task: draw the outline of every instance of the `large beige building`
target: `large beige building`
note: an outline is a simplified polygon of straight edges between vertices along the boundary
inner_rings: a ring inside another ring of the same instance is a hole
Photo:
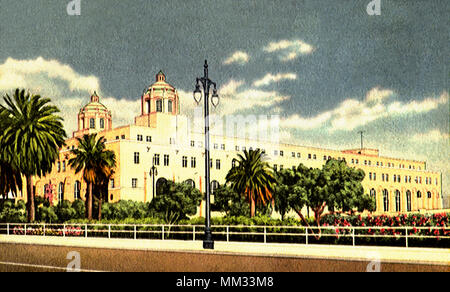
[[[75,175],[73,170],[68,167],[68,161],[71,157],[71,150],[77,147],[76,138],[88,133],[95,133],[106,138],[107,148],[115,152],[117,161],[116,172],[109,184],[108,201],[113,202],[121,200],[151,201],[154,195],[158,193],[158,184],[164,180],[172,180],[176,182],[187,182],[204,192],[204,134],[188,130],[188,119],[180,114],[180,104],[177,90],[167,82],[164,74],[160,71],[156,76],[156,80],[141,97],[141,112],[137,113],[134,124],[113,128],[111,114],[95,92],[91,97],[90,102],[79,111],[78,118],[78,130],[73,133],[73,137],[66,141],[66,146],[60,150],[60,158],[50,174],[45,177],[35,178],[33,182],[36,195],[43,196],[46,192],[51,194],[54,200],[85,198],[86,185],[79,174]],[[294,167],[301,163],[310,167],[320,167],[330,158],[343,159],[352,167],[361,168],[366,174],[363,184],[366,191],[376,197],[376,213],[420,211],[442,209],[441,173],[427,171],[426,162],[380,156],[378,149],[365,149],[333,150],[254,140],[233,136],[211,135],[211,178],[212,192],[220,184],[225,183],[225,177],[238,153],[245,149],[263,149],[273,167],[277,169]],[[154,187],[153,178],[149,172],[153,162],[157,169]],[[203,205],[199,210],[201,216]]]

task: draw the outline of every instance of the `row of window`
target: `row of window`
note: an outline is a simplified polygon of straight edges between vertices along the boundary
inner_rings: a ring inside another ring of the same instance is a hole
[[[372,161],[370,160],[363,160],[365,161],[360,163],[364,163],[362,164],[370,166],[372,165]],[[352,164],[359,164],[359,159],[356,159],[352,158],[351,161]],[[389,162],[387,164],[387,167],[392,168],[394,168],[396,164]],[[383,167],[383,162],[377,161],[376,163],[376,167],[377,166]],[[399,168],[404,169],[406,165],[402,164],[398,164]],[[414,169],[415,171],[415,166],[413,165],[409,165],[409,169]],[[419,165],[418,170],[421,170],[421,168]],[[345,162],[345,159],[344,160]]]
[[[383,197],[383,211],[386,212],[390,211],[389,202],[389,192],[386,188],[382,191]],[[395,190],[395,211],[397,212],[401,212],[401,194],[399,190]],[[406,193],[406,211],[410,212],[411,210],[411,198],[412,194],[411,191],[407,190]],[[370,195],[375,198],[376,196],[376,191],[373,189],[370,190]],[[423,197],[421,191],[417,191],[416,195],[418,199]],[[432,196],[432,194],[429,190],[427,193],[427,197],[429,200]],[[439,193],[437,195],[439,198]]]
[[[369,172],[369,180],[374,181],[378,180],[377,179],[377,174],[374,172]],[[389,182],[389,174],[382,173],[381,176],[381,180],[384,182]],[[398,175],[394,174],[393,177],[393,182],[397,182],[400,183],[401,181],[401,175]],[[415,179],[415,183],[418,184],[422,184],[422,177],[416,175]],[[404,183],[411,183],[411,176],[404,175]],[[432,184],[432,180],[431,177],[427,177],[426,176],[425,181],[427,185]],[[438,185],[438,180],[439,179],[435,178],[435,185]]]
[[[163,112],[163,101],[162,99],[158,99],[157,101],[156,99],[156,112]],[[168,100],[167,108],[167,112],[170,113],[174,112],[173,111],[173,102],[172,100]]]
[[[89,128],[91,129],[95,129],[95,120],[94,118],[90,118],[89,121]],[[105,122],[104,118],[100,118],[100,128],[103,129],[105,128]]]

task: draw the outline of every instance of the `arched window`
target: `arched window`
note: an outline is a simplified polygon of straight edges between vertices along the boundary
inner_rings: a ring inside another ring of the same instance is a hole
[[[375,202],[375,210],[377,209],[376,196],[376,191],[373,187],[370,191],[370,195],[372,199],[373,198]]]
[[[409,212],[412,210],[411,205],[411,191],[407,190],[406,193],[407,209],[408,213]]]
[[[158,112],[162,112],[162,101],[163,100],[159,99],[157,100],[156,101],[156,111]]]
[[[74,198],[75,200],[80,199],[81,199],[80,192],[81,188],[81,184],[79,180],[75,181],[74,188]]]
[[[395,192],[395,204],[396,212],[400,212],[401,210],[401,197],[400,192],[401,191],[397,190]]]
[[[94,118],[90,118],[90,127],[91,129],[95,129],[95,119]]]
[[[64,186],[62,182],[60,182],[58,186],[58,202],[61,202],[62,203],[64,199]]]
[[[422,196],[421,191],[417,191],[417,198],[421,198]]]
[[[172,113],[173,109],[173,102],[174,101],[170,100],[168,102],[168,113]]]
[[[188,184],[193,188],[195,188],[195,183],[192,179],[188,179],[184,182]]]
[[[162,178],[158,178],[158,180],[156,182],[156,195],[163,195],[165,192],[167,184],[167,180],[165,178],[161,177]]]
[[[431,198],[432,196],[431,192],[429,190],[427,193],[427,198]]]
[[[220,185],[219,185],[218,181],[214,180],[212,182],[211,180],[211,185],[210,190],[211,188],[211,194],[214,194],[214,191],[218,188],[219,188]]]
[[[384,211],[387,212],[389,211],[389,193],[387,189],[384,189],[383,192],[383,203]]]

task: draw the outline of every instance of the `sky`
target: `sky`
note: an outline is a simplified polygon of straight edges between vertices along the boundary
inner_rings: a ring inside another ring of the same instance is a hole
[[[196,77],[202,77],[204,60],[208,59],[210,78],[217,83],[221,99],[219,107],[213,111],[217,116],[244,115],[278,116],[282,142],[335,149],[357,148],[360,144],[359,131],[364,131],[364,147],[380,149],[380,155],[426,161],[428,169],[443,172],[444,193],[450,194],[449,79],[449,6],[446,0],[380,0],[380,15],[369,15],[366,10],[370,0],[270,0],[195,0],[151,0],[80,0],[80,15],[69,15],[66,8],[71,0],[0,0],[0,95],[11,93],[17,86],[48,97],[61,109],[68,137],[76,128],[76,114],[95,90],[112,113],[114,126],[130,124],[140,111],[140,96],[154,81],[159,69],[165,73],[168,82],[179,90],[183,114],[190,116],[195,106],[192,96]]]

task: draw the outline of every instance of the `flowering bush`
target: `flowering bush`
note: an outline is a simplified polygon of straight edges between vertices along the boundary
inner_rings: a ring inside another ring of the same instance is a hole
[[[44,228],[40,226],[40,227],[36,228],[36,227],[31,226],[26,228],[26,235],[38,235],[43,236],[41,235],[56,236],[80,236],[84,235],[84,230],[79,226],[66,226],[65,230],[65,232],[63,227],[59,228],[52,228],[54,227],[45,228],[45,232],[44,233]],[[17,235],[25,235],[25,227],[21,225],[22,226],[15,226],[12,231],[12,234]]]
[[[362,229],[357,232],[360,234],[379,235],[405,235],[405,227],[413,227],[408,229],[408,235],[415,236],[432,236],[437,237],[450,236],[450,230],[449,226],[450,218],[450,214],[444,213],[439,213],[431,215],[417,214],[401,214],[392,216],[386,215],[372,216],[362,217],[361,215],[353,216],[330,215],[324,218],[323,222],[323,226],[349,227],[349,226],[366,227],[373,227],[375,228]],[[336,233],[343,234],[349,233],[350,229],[336,228]]]

